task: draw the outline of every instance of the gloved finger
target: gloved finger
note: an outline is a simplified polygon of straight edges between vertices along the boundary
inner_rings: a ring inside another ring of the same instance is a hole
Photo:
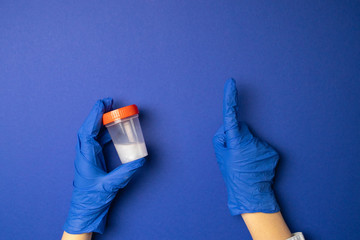
[[[89,162],[87,167],[82,167],[86,170],[83,171],[89,171],[93,168],[98,168],[102,171],[104,165],[103,160],[98,156],[102,155],[102,147],[97,140],[97,136],[102,126],[102,116],[105,111],[111,109],[112,105],[112,98],[107,98],[102,100],[98,100],[95,104],[87,118],[81,127],[78,133],[78,139],[77,152],[82,155],[82,158],[77,158],[77,162],[81,160]],[[87,164],[82,164],[83,166]]]
[[[234,79],[228,79],[225,84],[224,90],[223,109],[223,115],[224,131],[226,135],[226,146],[232,148],[237,146],[240,135],[239,126],[237,118],[238,110],[238,101],[237,94],[236,83]]]
[[[105,98],[101,100],[99,100],[96,102],[87,118],[84,122],[79,131],[78,134],[80,138],[95,138],[98,134],[102,126],[102,117],[104,113],[111,110],[113,101],[112,98]]]
[[[254,137],[253,135],[246,124],[244,122],[240,122],[239,124],[240,132],[240,136],[241,136],[238,141],[240,142],[238,143],[243,142],[247,142],[253,139]]]
[[[108,131],[104,126],[100,131],[98,138],[98,141],[102,147],[106,144],[112,140],[110,135]]]
[[[106,173],[106,167],[102,150],[102,148],[96,140],[92,138],[80,140],[78,137],[78,143],[76,148],[77,156],[75,160],[75,166],[80,174],[89,178],[92,176],[96,176],[101,173]]]
[[[213,146],[216,148],[221,148],[225,147],[225,140],[226,136],[224,132],[224,129],[223,124],[217,131],[214,136],[213,139]]]
[[[104,179],[104,182],[103,182],[105,190],[110,191],[116,191],[121,188],[125,187],[131,179],[131,178],[138,168],[139,168],[144,165],[145,159],[146,158],[140,158],[140,159],[127,163],[120,165],[120,166],[109,173],[107,175]]]
[[[84,158],[81,154],[81,152],[78,152],[78,155],[75,162],[75,173],[76,171],[74,182],[74,186],[81,188],[83,188],[88,187],[89,183],[89,180],[95,179],[98,177],[102,176],[106,176],[106,170],[107,169],[102,167],[103,162],[101,158],[104,156],[100,156],[100,158],[95,158],[90,161],[86,158]]]

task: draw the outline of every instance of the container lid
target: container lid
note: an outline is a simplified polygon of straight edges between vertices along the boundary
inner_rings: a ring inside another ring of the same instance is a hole
[[[136,105],[134,104],[132,105],[126,106],[103,114],[103,124],[105,125],[113,122],[117,120],[122,119],[135,115],[139,113],[139,111]]]

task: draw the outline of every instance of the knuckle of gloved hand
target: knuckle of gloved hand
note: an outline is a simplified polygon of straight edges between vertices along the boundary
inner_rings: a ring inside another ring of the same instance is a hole
[[[272,153],[272,157],[275,158],[279,158],[279,154],[278,153],[274,148],[270,146],[270,152]]]
[[[242,148],[254,148],[255,150],[257,142],[257,138],[256,138],[252,136],[241,136],[243,137],[239,138],[239,146]]]
[[[78,137],[81,138],[85,137],[85,136],[89,134],[87,132],[84,125],[80,127],[77,133]]]
[[[118,191],[118,186],[114,184],[105,182],[106,183],[102,183],[102,186],[101,184],[103,190],[110,193]]]
[[[94,139],[92,135],[86,132],[80,128],[77,134],[79,140],[84,141],[90,141],[88,140]]]
[[[96,146],[100,146],[100,145],[95,138],[95,137],[87,135],[78,135],[78,137],[81,143],[84,143]]]
[[[125,176],[124,176],[120,185],[120,188],[124,188],[129,182],[131,180],[131,176],[127,176],[129,175]]]
[[[271,157],[269,159],[271,163],[271,165],[270,163],[272,169],[273,169],[277,166],[279,159],[279,155],[276,151],[275,154]]]
[[[270,152],[273,157],[277,157],[280,155],[278,153],[272,146],[268,145],[267,148],[269,152]]]
[[[215,147],[225,144],[224,143],[224,139],[223,137],[219,135],[215,135],[214,137],[213,135],[212,142]]]

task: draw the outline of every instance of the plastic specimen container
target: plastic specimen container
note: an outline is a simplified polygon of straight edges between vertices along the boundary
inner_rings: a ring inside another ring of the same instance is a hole
[[[147,149],[145,144],[138,116],[139,112],[138,107],[135,104],[124,107],[108,112],[103,115],[103,123],[107,128],[114,144],[119,157],[122,163],[127,163],[138,159],[144,157],[148,155]]]

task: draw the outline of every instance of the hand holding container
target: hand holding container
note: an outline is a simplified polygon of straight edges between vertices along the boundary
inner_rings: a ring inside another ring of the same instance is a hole
[[[139,159],[148,155],[141,128],[138,115],[139,111],[136,105],[135,104],[124,107],[108,112],[103,115],[103,124],[107,127],[120,159],[123,164]]]

